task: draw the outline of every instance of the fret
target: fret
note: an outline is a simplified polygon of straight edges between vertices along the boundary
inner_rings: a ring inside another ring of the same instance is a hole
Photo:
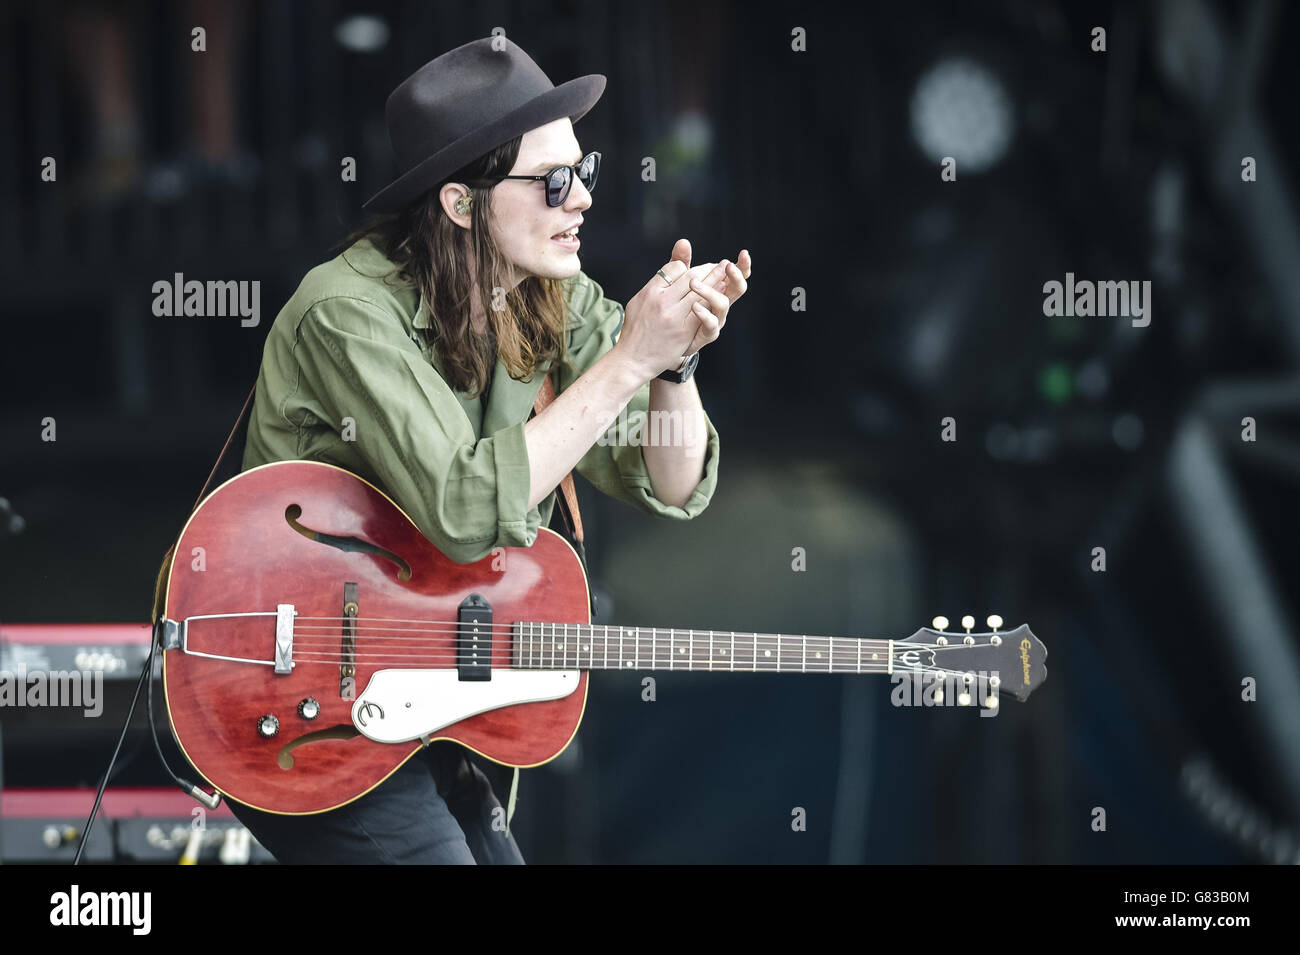
[[[651,660],[650,669],[657,669],[657,628],[651,628]]]
[[[862,674],[862,646],[863,642],[862,638],[857,638],[857,673]]]
[[[805,674],[807,671],[807,635],[802,635],[802,658],[801,669]]]
[[[730,647],[731,669],[734,673],[735,665],[735,632],[731,631]]]
[[[694,630],[688,630],[688,669],[693,669],[694,662],[693,637]]]
[[[833,656],[834,650],[833,645],[828,638],[813,636],[814,660],[814,672],[831,672],[833,668]],[[824,642],[826,646],[825,650],[819,647],[819,641]],[[805,641],[809,639],[805,635]]]

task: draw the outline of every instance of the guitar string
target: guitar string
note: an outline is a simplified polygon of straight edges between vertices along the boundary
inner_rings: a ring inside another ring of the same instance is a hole
[[[887,638],[878,638],[764,633],[699,629],[519,620],[511,623],[479,625],[479,629],[505,633],[516,633],[516,628],[543,627],[558,628],[587,627],[586,636],[609,639],[612,631],[636,639],[639,632],[669,632],[707,639],[742,636],[747,640],[754,639],[770,641],[850,641],[883,646],[891,641]],[[387,639],[402,639],[401,635],[462,634],[465,624],[453,621],[427,621],[448,626],[413,628],[392,628],[368,626],[350,628],[360,637]],[[968,645],[963,642],[942,644],[914,643],[894,639],[895,645],[913,649],[925,648],[940,651],[990,645],[977,643]],[[299,634],[307,636],[334,636],[340,634],[341,627],[298,626],[294,625],[295,645]],[[529,633],[521,628],[518,632],[521,637],[540,639],[567,639],[575,635],[563,630],[546,633],[539,631]],[[996,634],[968,634],[974,637]],[[963,639],[967,634],[953,634]],[[350,618],[338,618],[345,622]]]
[[[445,619],[330,616],[306,616],[294,614],[295,631],[299,621],[315,621],[331,624],[341,624],[348,621],[379,621],[384,624],[408,623],[460,625],[462,621]],[[1021,628],[1012,628],[995,631],[974,632],[960,631],[939,632],[945,637],[963,639],[967,636],[975,637],[994,636],[1004,637]],[[628,625],[602,624],[586,622],[564,621],[519,621],[517,622],[551,626],[629,627]],[[509,623],[494,623],[486,625],[496,628],[514,626]],[[877,639],[883,641],[891,638],[869,638],[837,637],[834,639]],[[422,628],[408,628],[413,632],[417,632]],[[265,616],[275,616],[270,612],[265,612]],[[686,632],[690,628],[678,628]],[[667,629],[661,626],[653,629]],[[646,625],[643,629],[652,629]],[[819,636],[818,639],[827,639]]]
[[[728,637],[742,637],[741,649],[750,647],[767,651],[774,649],[783,657],[794,656],[807,657],[806,650],[798,646],[803,638],[791,635],[762,635],[756,638],[737,632],[734,636],[725,631],[712,631],[716,636],[707,642],[714,645],[728,642]],[[371,649],[403,650],[408,649],[450,649],[446,642],[417,642],[428,638],[424,636],[408,637],[392,633],[356,634]],[[706,631],[681,631],[673,629],[673,635],[662,639],[656,634],[628,633],[619,638],[620,647],[650,644],[653,653],[661,642],[679,651],[684,647],[693,653],[695,638]],[[581,637],[570,634],[548,635],[518,631],[511,634],[512,642],[522,645],[536,644],[539,652],[552,651],[563,652]],[[294,650],[330,649],[339,647],[342,634],[335,632],[330,634],[296,635],[293,644]],[[898,641],[895,648],[895,656],[900,651],[930,650],[937,655],[949,651],[974,649],[978,645],[951,644],[947,645],[906,643]],[[827,653],[836,658],[852,658],[858,655],[855,645],[830,645],[824,643],[814,644],[813,659],[821,659],[820,654]],[[587,634],[590,644],[606,648],[613,645],[616,639],[610,635]],[[444,633],[460,637],[461,631],[454,629],[422,631],[422,634]],[[871,641],[874,653],[886,649],[887,641]],[[681,633],[691,634],[687,644],[681,643]],[[835,640],[851,641],[857,638],[833,638]],[[831,638],[809,637],[824,642]],[[863,650],[869,644],[863,640]],[[651,628],[638,628],[643,632]]]
[[[459,655],[452,653],[427,656],[422,654],[400,655],[381,653],[358,653],[349,657],[322,651],[308,651],[311,659],[303,659],[294,654],[294,663],[333,666],[347,663],[356,664],[364,659],[368,665],[391,664],[421,664],[450,669],[465,662]],[[732,666],[733,658],[722,661],[712,657],[707,662],[692,657],[688,662],[695,664],[718,663],[718,666],[694,666],[686,668],[702,672],[739,670],[749,672],[789,672],[845,674],[889,673],[888,664],[883,662],[864,662],[860,668],[846,666],[839,668],[823,667],[781,670],[779,666],[767,666],[761,661],[738,661],[738,666]],[[560,659],[547,661],[545,652],[526,654],[537,659],[537,666],[507,666],[503,669],[551,670],[562,669],[602,670],[631,669],[658,669],[670,671],[676,668],[668,661],[661,661],[657,656],[647,663],[639,659],[624,662],[630,665],[597,665],[594,657],[586,667],[578,659],[570,666],[565,655],[560,653]],[[910,673],[940,673],[960,677],[967,671],[954,670],[926,664],[915,667],[894,668],[893,672],[900,675]],[[986,674],[975,678],[987,679]],[[508,650],[503,656],[510,657]]]

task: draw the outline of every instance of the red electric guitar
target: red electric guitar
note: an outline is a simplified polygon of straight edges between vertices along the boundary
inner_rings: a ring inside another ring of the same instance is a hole
[[[503,547],[474,564],[456,564],[434,547],[390,498],[348,471],[319,462],[287,461],[256,467],[224,483],[203,500],[182,531],[169,569],[162,623],[165,698],[176,740],[194,766],[220,793],[261,810],[304,815],[334,809],[367,793],[433,739],[451,739],[499,763],[520,767],[538,766],[561,754],[575,734],[585,709],[589,669],[942,675],[962,700],[993,708],[1003,692],[1022,700],[1045,678],[1046,647],[1027,628],[975,633],[923,628],[904,640],[874,639],[591,625],[587,576],[567,540],[544,528],[531,548]],[[931,702],[942,699],[942,682],[931,680]]]

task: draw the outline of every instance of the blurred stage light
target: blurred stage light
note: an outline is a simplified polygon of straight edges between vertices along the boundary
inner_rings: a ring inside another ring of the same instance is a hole
[[[1133,413],[1124,413],[1116,418],[1112,427],[1112,436],[1118,446],[1126,450],[1134,451],[1141,445],[1144,435],[1144,429],[1141,419]]]
[[[355,15],[344,19],[337,24],[334,33],[336,42],[347,51],[361,53],[372,53],[383,49],[388,43],[390,31],[386,22],[378,17],[366,15]]]
[[[912,95],[910,106],[912,133],[922,152],[937,163],[948,155],[957,159],[957,173],[986,171],[998,163],[1008,152],[1014,129],[1012,103],[1001,80],[984,65],[968,57],[957,56],[942,59],[921,76]]]

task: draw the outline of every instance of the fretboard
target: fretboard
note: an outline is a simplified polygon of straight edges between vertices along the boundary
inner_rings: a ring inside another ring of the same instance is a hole
[[[745,632],[613,626],[519,621],[513,627],[513,666],[523,669],[600,669],[829,673],[891,673],[892,640]]]

